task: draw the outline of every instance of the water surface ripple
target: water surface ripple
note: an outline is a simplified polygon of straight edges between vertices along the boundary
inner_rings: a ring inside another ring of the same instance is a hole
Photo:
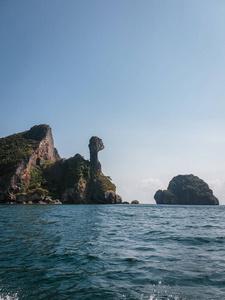
[[[34,205],[27,206],[19,205],[12,206],[0,205],[0,300],[23,299],[29,299],[33,300],[42,299],[55,300],[60,299],[110,299],[141,299],[155,300],[159,299],[178,300],[188,300],[225,299],[225,206],[168,206],[146,205],[67,205],[62,206]]]

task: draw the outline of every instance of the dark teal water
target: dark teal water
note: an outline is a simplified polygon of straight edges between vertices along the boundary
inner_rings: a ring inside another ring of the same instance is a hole
[[[198,300],[215,299],[225,299],[225,206],[167,206],[145,205],[95,205],[65,206],[29,205],[14,206],[0,205],[0,299],[8,300],[15,299],[93,299],[146,299],[150,300],[163,299],[175,300],[194,299]]]

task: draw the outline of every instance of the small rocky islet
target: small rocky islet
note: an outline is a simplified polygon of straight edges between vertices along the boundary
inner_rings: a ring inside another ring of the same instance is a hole
[[[179,175],[173,178],[170,182],[166,190],[159,190],[155,193],[154,198],[157,204],[163,204],[184,205],[219,205],[218,199],[213,195],[213,191],[209,188],[208,184],[198,177],[191,174],[186,175]]]
[[[101,164],[98,158],[98,152],[104,149],[103,141],[94,135],[89,142],[90,160],[86,160],[79,153],[68,159],[61,158],[54,144],[51,127],[45,124],[33,126],[30,130],[8,136],[4,138],[0,138],[0,203],[17,204],[17,203],[28,204],[130,204],[127,201],[122,202],[122,198],[116,193],[116,186],[111,180],[110,176],[105,176],[102,172]],[[196,176],[190,174],[188,175],[178,175],[171,180],[166,190],[159,190],[155,193],[154,198],[157,204],[190,205],[219,205],[218,199],[214,196],[212,191],[204,181]],[[131,204],[139,204],[139,200],[133,200]]]

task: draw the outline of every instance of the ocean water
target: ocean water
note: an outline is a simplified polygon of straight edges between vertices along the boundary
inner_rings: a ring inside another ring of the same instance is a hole
[[[53,299],[91,299],[144,299],[153,300],[160,299],[187,300],[225,299],[225,206],[168,206],[146,205],[39,205],[16,205],[12,206],[0,205],[0,300],[25,299]]]

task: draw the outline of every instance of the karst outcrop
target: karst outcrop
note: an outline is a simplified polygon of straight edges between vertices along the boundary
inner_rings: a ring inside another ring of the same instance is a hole
[[[100,172],[101,172],[101,165],[98,159],[98,152],[104,149],[104,145],[102,140],[99,138],[95,136],[94,136],[90,139],[89,143],[90,157],[90,162],[93,167]]]
[[[135,205],[139,204],[139,201],[137,200],[132,200],[131,204],[135,204]]]
[[[209,188],[208,184],[201,179],[196,176],[191,174],[187,175],[179,175],[173,178],[170,182],[168,186],[167,190],[159,190],[155,193],[154,198],[157,204],[163,204],[186,205],[219,205],[218,199],[213,195],[213,191]]]
[[[89,142],[90,156],[90,161],[84,159],[79,153],[68,159],[61,159],[57,151],[54,147],[54,144],[51,127],[47,125],[43,124],[32,127],[29,131],[16,134],[0,139],[0,203],[22,203],[59,204],[63,203],[68,204],[115,204],[123,202],[121,197],[116,194],[116,186],[111,182],[110,177],[104,175],[101,169],[101,165],[98,159],[98,151],[105,149],[101,139],[97,137],[92,137]]]

